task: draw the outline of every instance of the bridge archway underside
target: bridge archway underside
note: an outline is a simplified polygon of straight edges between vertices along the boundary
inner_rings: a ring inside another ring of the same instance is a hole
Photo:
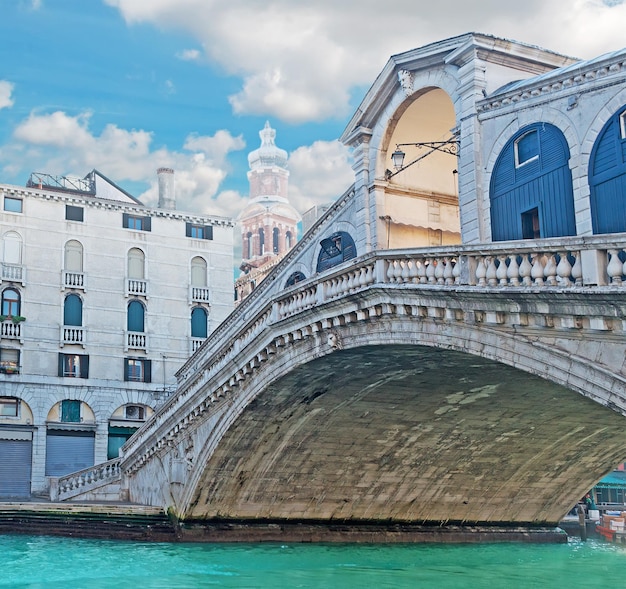
[[[501,363],[454,350],[418,345],[362,345],[351,348],[347,340],[345,347],[297,366],[255,396],[227,429],[201,469],[183,517],[188,520],[218,518],[229,519],[395,521],[428,522],[557,522],[583,494],[626,455],[626,430],[622,416],[565,387]]]

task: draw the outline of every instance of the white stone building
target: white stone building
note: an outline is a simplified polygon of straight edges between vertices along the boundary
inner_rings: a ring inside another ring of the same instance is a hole
[[[33,173],[27,187],[0,185],[0,258],[1,262],[0,387],[0,497],[21,496],[45,491],[50,479],[115,457],[121,445],[175,387],[175,372],[206,337],[232,310],[233,221],[176,211],[173,169],[159,169],[159,208],[148,208],[95,170],[82,179],[57,178]]]

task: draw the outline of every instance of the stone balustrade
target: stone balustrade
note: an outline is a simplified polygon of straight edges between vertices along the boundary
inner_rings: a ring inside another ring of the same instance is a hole
[[[100,488],[106,485],[119,485],[121,478],[121,458],[117,458],[61,477],[51,477],[50,484],[50,497],[51,501],[62,501],[71,499],[79,495],[84,495],[90,491]],[[116,486],[116,491],[119,497],[119,488]]]
[[[6,281],[15,282],[25,283],[25,267],[21,264],[1,263],[2,276],[2,280]]]
[[[63,270],[62,273],[62,286],[65,288],[85,290],[86,288],[86,283],[85,274],[82,272],[78,272]]]
[[[578,316],[528,318],[517,311],[510,316],[490,303],[497,292],[526,292],[531,296],[541,291],[566,289],[579,294],[600,292],[620,287],[625,283],[626,240],[617,243],[608,236],[576,237],[545,240],[483,244],[479,246],[455,246],[374,252],[346,262],[285,289],[270,279],[258,287],[266,296],[243,301],[234,312],[203,344],[178,373],[178,390],[124,447],[124,468],[136,469],[178,437],[194,420],[211,409],[211,405],[231,393],[265,361],[293,341],[323,334],[332,347],[332,327],[387,313],[401,313],[449,321],[470,321],[487,325],[534,325],[540,327],[611,329],[612,321],[599,316],[589,317],[584,321]],[[346,299],[346,309],[350,300],[365,301],[359,294],[372,289],[402,289],[397,294],[404,302],[399,305],[393,302],[372,304],[360,303],[351,311],[336,311],[339,316],[311,321],[309,310]],[[449,304],[438,294],[445,290],[467,292],[485,293],[473,301],[481,301],[469,315],[451,299]],[[424,305],[430,289],[436,289],[439,298],[436,304]],[[297,320],[300,314],[309,316],[302,326]],[[201,389],[202,395],[194,396]]]
[[[143,332],[126,331],[126,349],[134,349],[147,350],[148,343],[148,339],[147,334]]]
[[[142,296],[147,297],[148,293],[148,281],[146,280],[128,278],[126,281],[126,296]]]
[[[21,342],[22,336],[22,322],[15,322],[10,318],[0,323],[0,338],[7,339],[20,340]]]
[[[62,346],[68,344],[75,344],[85,346],[86,340],[86,329],[81,326],[61,326],[60,331],[60,343]]]

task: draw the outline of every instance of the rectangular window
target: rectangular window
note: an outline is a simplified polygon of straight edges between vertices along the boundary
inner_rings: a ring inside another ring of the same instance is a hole
[[[9,212],[22,213],[22,199],[18,198],[11,197],[5,196],[4,199],[4,210]]]
[[[59,353],[59,357],[58,376],[74,378],[88,378],[89,364],[89,355]]]
[[[123,227],[130,229],[136,230],[147,231],[151,231],[151,217],[147,216],[142,216],[132,215],[127,213],[123,213]]]
[[[186,236],[193,238],[211,240],[213,239],[213,226],[208,225],[208,226],[194,224],[190,223],[186,223]]]
[[[537,207],[536,207],[521,214],[522,228],[522,239],[541,239],[540,227],[539,212]]]
[[[136,405],[127,405],[125,408],[125,418],[129,420],[145,420],[145,411],[144,407]]]
[[[12,397],[0,397],[0,417],[18,417],[19,413],[19,399]]]
[[[81,400],[62,400],[61,403],[61,410],[60,421],[68,423],[79,423],[81,420],[80,410],[81,404]]]
[[[69,205],[66,205],[66,211],[65,216],[66,220],[69,220],[83,222],[84,218],[84,209],[81,207]]]
[[[19,374],[19,366],[20,350],[6,348],[2,348],[0,351],[0,373],[7,374]]]
[[[130,382],[138,382],[151,383],[151,360],[144,359],[124,358],[124,380]]]
[[[621,139],[626,139],[626,111],[624,111],[620,116],[620,129]]]
[[[516,168],[539,159],[539,137],[537,131],[533,130],[526,133],[515,142],[515,162]]]

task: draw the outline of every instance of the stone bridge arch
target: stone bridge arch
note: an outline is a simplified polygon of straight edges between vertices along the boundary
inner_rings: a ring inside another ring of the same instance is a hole
[[[596,362],[578,340],[578,353],[573,353],[571,333],[545,339],[530,330],[501,328],[480,310],[471,311],[472,301],[446,297],[447,307],[432,290],[417,298],[400,289],[373,289],[277,322],[273,333],[260,336],[269,355],[253,369],[244,368],[229,390],[208,409],[186,408],[190,415],[206,413],[204,420],[180,417],[181,426],[156,452],[160,459],[148,461],[130,481],[131,499],[168,504],[183,520],[215,518],[424,520],[556,522],[576,499],[624,457],[623,417],[601,405],[624,406],[623,380]],[[366,460],[376,446],[351,444],[342,455],[345,434],[353,425],[350,419],[368,412],[368,426],[382,441],[399,419],[402,443],[384,443],[386,464]],[[327,463],[338,472],[353,472],[340,487],[345,496],[336,495],[337,478],[327,473],[313,485],[310,480],[316,457],[333,446],[336,450]],[[335,420],[336,428],[319,437],[315,411],[327,414],[321,424]],[[411,381],[424,365],[430,367],[422,390],[411,389]],[[376,476],[363,487],[358,480],[356,464]],[[381,358],[404,368],[389,375]],[[146,496],[148,480],[160,481]],[[457,437],[465,442],[460,446],[444,442]],[[308,455],[312,461],[295,463],[294,458]],[[328,393],[335,385],[346,398]],[[410,437],[425,428],[429,436]],[[301,490],[301,495],[286,492],[293,486]],[[197,399],[214,395],[208,388]],[[432,456],[431,464],[420,460],[420,456]],[[305,497],[306,489],[315,487],[315,494]],[[351,389],[345,375],[358,384]],[[169,496],[158,495],[169,487]],[[503,460],[509,466],[497,470]],[[327,479],[328,488],[318,486]]]

